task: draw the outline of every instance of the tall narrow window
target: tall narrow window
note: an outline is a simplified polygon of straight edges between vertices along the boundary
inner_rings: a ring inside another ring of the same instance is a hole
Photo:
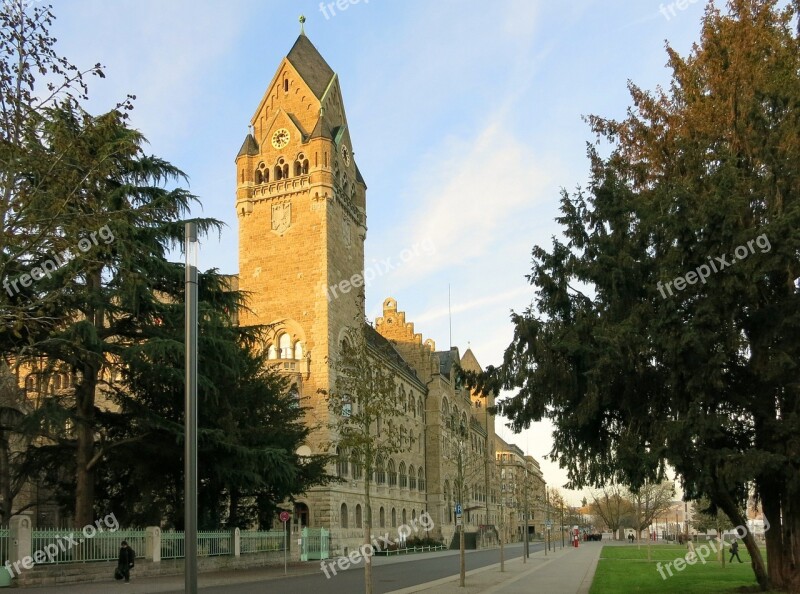
[[[289,83],[288,79],[285,78],[284,81],[284,92],[287,92],[288,94],[289,88]]]
[[[346,529],[349,527],[348,516],[348,511],[346,503],[342,503],[340,509],[340,524],[342,528]]]
[[[285,333],[280,336],[279,341],[280,359],[292,359],[293,351],[291,344],[291,340],[288,334]]]

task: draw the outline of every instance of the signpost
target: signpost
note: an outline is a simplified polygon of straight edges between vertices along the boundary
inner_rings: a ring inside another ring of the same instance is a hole
[[[286,522],[290,519],[291,515],[288,511],[282,511],[279,516],[280,521],[283,523],[284,541],[284,574],[287,575],[287,566],[288,544],[287,529]]]
[[[455,505],[456,526],[462,526],[462,505],[459,503]]]

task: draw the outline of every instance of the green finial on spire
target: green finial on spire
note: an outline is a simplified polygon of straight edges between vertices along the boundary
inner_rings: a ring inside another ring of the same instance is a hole
[[[300,15],[299,20],[301,27],[301,35],[305,35],[304,26],[305,21],[306,23],[306,19],[304,15]]]

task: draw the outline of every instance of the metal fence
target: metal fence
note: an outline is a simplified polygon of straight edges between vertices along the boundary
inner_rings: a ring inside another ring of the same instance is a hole
[[[283,551],[286,543],[287,535],[284,531],[242,531],[240,534],[240,551],[242,554],[249,553],[256,553],[278,551]]]
[[[118,559],[121,541],[125,540],[136,553],[137,557],[144,557],[146,532],[142,530],[93,531],[87,530],[51,528],[32,530],[32,556],[36,565],[102,561],[113,561]],[[4,541],[8,543],[8,536]]]
[[[234,537],[232,531],[205,531],[203,532],[198,532],[198,556],[214,556],[229,555],[233,554],[233,541]]]
[[[174,559],[183,558],[185,555],[185,546],[184,531],[161,531],[161,559]]]

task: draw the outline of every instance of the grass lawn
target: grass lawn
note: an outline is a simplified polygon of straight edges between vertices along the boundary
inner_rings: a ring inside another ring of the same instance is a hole
[[[686,546],[660,545],[651,545],[651,561],[647,561],[647,546],[643,545],[639,550],[636,545],[603,547],[591,589],[589,594],[614,594],[634,592],[651,593],[676,593],[687,594],[736,592],[743,587],[757,586],[745,547],[740,545],[739,553],[743,563],[726,564],[730,554],[726,551],[726,563],[723,568],[716,559],[716,554],[712,552],[704,565],[699,560],[693,565],[687,565],[679,572],[672,565],[672,578],[664,567],[669,562],[685,557],[687,550]],[[659,561],[665,580],[656,568]]]

